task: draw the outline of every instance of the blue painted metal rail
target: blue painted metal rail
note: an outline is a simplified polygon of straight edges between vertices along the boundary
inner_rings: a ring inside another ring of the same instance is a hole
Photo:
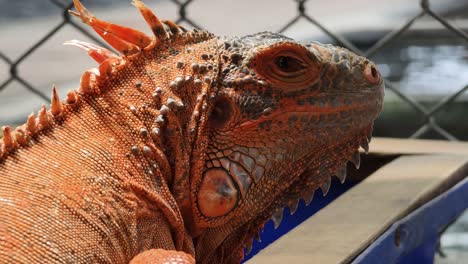
[[[385,263],[432,263],[436,244],[439,236],[446,226],[450,223],[466,209],[468,208],[468,178],[466,178],[447,191],[430,201],[400,220],[394,223],[391,227],[360,255],[352,262],[361,264],[380,263],[384,260]]]

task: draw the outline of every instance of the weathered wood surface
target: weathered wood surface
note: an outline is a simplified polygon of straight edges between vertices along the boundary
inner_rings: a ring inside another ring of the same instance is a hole
[[[263,250],[248,262],[253,264],[272,263],[347,263],[368,246],[394,222],[449,188],[468,175],[468,143],[453,143],[441,141],[417,140],[408,140],[377,138],[372,141],[371,149],[374,153],[391,154],[401,153],[402,155],[379,169],[356,186],[338,198],[329,205]]]

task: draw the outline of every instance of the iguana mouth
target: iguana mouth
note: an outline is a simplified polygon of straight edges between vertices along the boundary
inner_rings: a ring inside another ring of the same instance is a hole
[[[291,109],[285,108],[280,111],[276,111],[269,115],[264,117],[260,117],[259,119],[252,121],[245,122],[240,125],[241,128],[248,128],[256,125],[261,122],[265,120],[277,118],[284,116],[289,116],[287,117],[296,116],[298,120],[302,117],[306,117],[310,118],[304,122],[313,122],[314,117],[325,116],[335,114],[339,114],[343,113],[347,115],[347,116],[351,116],[353,112],[361,112],[376,113],[381,107],[381,101],[376,103],[369,103],[362,105],[352,105],[344,106],[339,109],[331,106],[330,107],[310,106],[295,107],[291,107]],[[366,121],[370,122],[376,118],[377,114],[370,114],[365,118],[369,119]],[[340,121],[340,119],[336,119],[336,124],[329,124],[329,126],[339,125],[337,124],[343,125]],[[327,126],[326,124],[319,126]]]

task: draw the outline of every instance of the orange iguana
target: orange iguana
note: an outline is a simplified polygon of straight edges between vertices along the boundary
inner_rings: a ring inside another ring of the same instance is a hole
[[[36,117],[31,113],[26,123],[14,130],[4,126],[0,150],[0,262],[8,263],[195,263],[240,263],[253,238],[270,218],[279,224],[285,205],[295,209],[300,198],[309,203],[317,187],[327,194],[331,176],[336,175],[341,181],[345,181],[345,164],[349,160],[359,167],[359,147],[368,148],[373,121],[381,110],[383,97],[382,78],[373,63],[342,48],[316,43],[299,43],[280,34],[265,32],[242,37],[220,38],[204,31],[188,31],[170,21],[159,20],[140,0],[132,1],[151,28],[154,38],[135,30],[97,19],[83,7],[79,0],[73,0],[78,12],[70,12],[89,25],[121,55],[82,41],[66,42],[84,49],[100,66],[83,73],[79,89],[68,93],[66,100],[60,101],[54,87],[50,111],[43,107]]]

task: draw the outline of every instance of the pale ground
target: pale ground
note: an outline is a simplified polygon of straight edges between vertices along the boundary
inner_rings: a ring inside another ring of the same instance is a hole
[[[205,29],[220,35],[242,35],[266,30],[277,31],[297,14],[295,1],[275,0],[246,0],[228,1],[196,0],[188,6],[188,16]],[[398,0],[386,1],[354,0],[355,1],[328,0],[324,1],[308,1],[306,5],[307,13],[325,25],[333,32],[346,33],[361,31],[379,31],[397,27],[419,11],[419,1]],[[19,74],[46,94],[50,94],[50,87],[55,83],[62,97],[71,89],[78,87],[81,73],[89,68],[96,67],[95,63],[86,56],[84,52],[76,48],[60,45],[67,40],[74,39],[89,40],[73,28],[67,25],[18,66]],[[14,1],[8,0],[0,0],[0,51],[13,60],[17,58],[54,27],[61,22],[60,10],[50,5],[47,0]],[[44,101],[26,90],[18,82],[12,82],[6,89],[0,92],[0,125],[21,123],[31,111],[37,111]],[[137,28],[148,33],[149,31],[130,1],[120,1],[99,0],[100,6],[91,9],[98,17],[117,23]],[[468,263],[468,215],[466,215],[442,239],[442,245],[446,247],[447,259],[437,258],[436,263],[447,264]],[[296,39],[328,40],[316,27],[302,20],[284,33]],[[162,18],[176,20],[177,16],[177,6],[170,1],[144,1]],[[436,12],[445,12],[467,4],[467,0],[432,0],[431,4]],[[9,67],[0,59],[0,84],[9,78]],[[106,8],[113,1],[113,8]],[[416,23],[415,27],[422,26]]]

